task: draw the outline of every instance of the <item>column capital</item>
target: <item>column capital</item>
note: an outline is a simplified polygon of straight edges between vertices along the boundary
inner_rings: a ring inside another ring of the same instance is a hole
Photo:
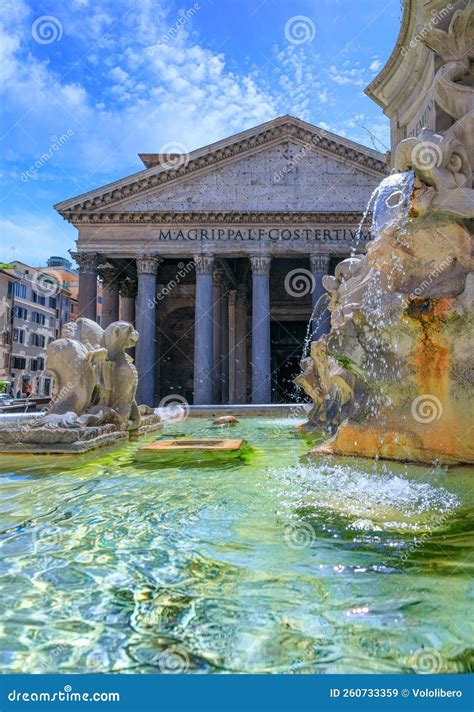
[[[224,284],[224,270],[221,268],[218,268],[214,269],[212,274],[213,278],[213,285],[216,287],[222,287]]]
[[[84,273],[95,273],[97,268],[98,254],[94,253],[79,252],[69,251],[69,253],[79,266],[79,270]]]
[[[248,296],[246,284],[240,283],[237,285],[236,294],[237,300],[244,305],[246,305],[248,301]]]
[[[271,260],[271,255],[260,254],[258,255],[251,255],[250,260],[253,276],[268,276],[270,272]]]
[[[311,271],[314,272],[323,272],[327,274],[329,266],[330,256],[326,254],[313,254],[309,256],[310,261]]]
[[[122,280],[119,286],[120,295],[125,298],[135,298],[137,293],[137,281],[130,277],[126,277],[126,278]]]
[[[158,268],[159,264],[163,261],[158,255],[154,254],[142,254],[136,257],[137,275],[145,274],[156,275]]]
[[[209,254],[202,254],[200,255],[194,255],[193,257],[195,264],[195,270],[198,275],[212,275],[213,269],[214,260],[214,256]]]
[[[107,262],[98,265],[98,273],[104,284],[105,287],[110,286],[116,282],[120,273],[120,269],[111,264]]]

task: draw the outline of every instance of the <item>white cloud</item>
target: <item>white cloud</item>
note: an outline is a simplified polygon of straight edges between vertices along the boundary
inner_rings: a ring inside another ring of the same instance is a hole
[[[74,228],[58,221],[49,205],[141,169],[137,153],[156,152],[167,142],[178,141],[191,150],[288,112],[345,135],[368,137],[354,124],[340,120],[316,121],[339,103],[340,85],[363,86],[367,78],[359,64],[346,60],[340,69],[334,65],[322,72],[314,45],[276,47],[266,66],[254,67],[249,61],[247,70],[230,69],[225,55],[206,48],[193,29],[193,17],[166,41],[161,41],[181,16],[165,15],[164,5],[152,0],[104,0],[99,5],[83,0],[61,5],[61,19],[65,31],[61,42],[46,48],[36,46],[31,37],[31,23],[38,13],[19,0],[0,11],[0,62],[3,85],[4,126],[13,140],[9,160],[16,165],[4,195],[17,190],[19,177],[51,143],[51,137],[72,130],[73,135],[48,164],[48,170],[39,171],[36,180],[20,187],[29,200],[39,199],[29,212],[19,212],[2,226],[27,252],[23,257],[64,251],[71,245]],[[51,221],[32,217],[36,213],[41,216],[50,209]],[[371,72],[378,57],[371,55]],[[51,181],[55,173],[65,180]]]
[[[371,63],[369,67],[370,71],[376,72],[383,66],[383,62],[378,58],[375,58]]]

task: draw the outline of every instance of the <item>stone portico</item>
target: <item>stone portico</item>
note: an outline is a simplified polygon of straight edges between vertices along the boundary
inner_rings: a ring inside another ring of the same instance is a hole
[[[361,252],[371,236],[366,226],[357,234],[358,226],[370,195],[387,171],[383,157],[374,151],[287,115],[185,155],[142,155],[146,170],[54,206],[79,232],[75,257],[79,267],[79,307],[82,315],[94,319],[98,277],[103,281],[103,327],[118,317],[134,323],[140,335],[134,354],[139,376],[138,402],[155,405],[169,396],[178,396],[196,404],[227,403],[266,403],[287,400],[289,384],[296,373],[307,324],[322,292],[322,278],[353,250]],[[313,322],[313,333],[324,333],[328,325],[324,312]]]

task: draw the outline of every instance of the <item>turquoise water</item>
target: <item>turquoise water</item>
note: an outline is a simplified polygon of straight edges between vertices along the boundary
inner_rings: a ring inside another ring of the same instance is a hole
[[[221,673],[465,672],[473,668],[472,633],[467,615],[474,598],[472,571],[472,469],[437,469],[336,458],[304,461],[311,443],[294,430],[294,419],[246,419],[233,428],[218,430],[206,420],[189,419],[141,441],[184,434],[190,437],[245,437],[255,450],[248,461],[215,466],[161,468],[133,460],[138,442],[97,456],[1,458],[1,587],[0,663],[2,672],[188,672]]]

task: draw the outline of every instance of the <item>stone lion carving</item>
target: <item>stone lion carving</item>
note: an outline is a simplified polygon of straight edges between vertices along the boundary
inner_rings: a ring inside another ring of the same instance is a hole
[[[70,322],[63,326],[60,338],[48,345],[45,365],[47,370],[54,376],[57,391],[57,395],[53,398],[48,411],[49,414],[63,414],[72,412],[79,416],[86,412],[89,406],[96,404],[99,400],[102,383],[101,373],[103,365],[107,357],[107,350],[103,346],[103,331],[100,326],[88,319],[81,318],[74,322]]]
[[[138,380],[138,375],[132,359],[125,351],[135,346],[138,339],[138,333],[129,322],[120,321],[110,324],[104,331],[104,344],[107,351],[107,361],[102,365],[106,389],[102,404],[111,409],[116,413],[120,421],[120,429],[136,429],[140,421],[140,416],[135,398]]]
[[[64,325],[59,339],[48,345],[46,360],[46,367],[54,377],[58,394],[53,398],[46,415],[35,422],[35,428],[46,427],[90,427],[112,423],[118,430],[132,430],[138,428],[140,416],[135,399],[138,378],[136,369],[131,358],[124,350],[134,346],[138,338],[138,333],[128,322],[115,322],[107,327],[105,331],[96,323],[86,318],[80,318],[75,322],[70,322]]]

